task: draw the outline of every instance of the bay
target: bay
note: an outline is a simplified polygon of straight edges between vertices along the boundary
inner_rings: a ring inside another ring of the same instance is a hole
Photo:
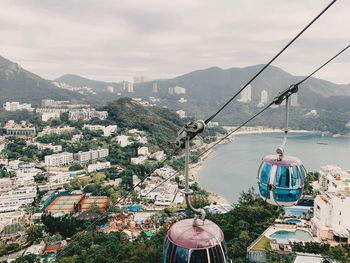
[[[275,150],[281,143],[283,138],[283,134],[275,133],[267,134],[239,135],[234,137],[232,142],[222,145],[217,146],[209,159],[205,161],[202,167],[197,174],[197,179],[200,186],[207,190],[218,194],[224,197],[229,203],[236,202],[241,192],[248,190],[251,186],[257,188],[256,177],[263,156],[270,154],[275,154]],[[350,169],[350,137],[343,137],[321,136],[320,134],[306,133],[291,133],[288,138],[287,144],[285,148],[285,154],[295,156],[302,160],[307,171],[318,171],[323,166],[328,164],[337,165],[347,170]],[[316,142],[328,142],[328,145],[321,145]]]

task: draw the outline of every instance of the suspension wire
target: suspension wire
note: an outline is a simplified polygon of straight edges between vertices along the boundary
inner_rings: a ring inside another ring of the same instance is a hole
[[[257,117],[274,104],[274,101],[273,101],[270,103],[265,107],[253,116],[239,126],[234,129],[224,136],[222,137],[208,148],[204,151],[199,154],[198,158],[202,157],[204,155],[230,136],[251,121]],[[150,194],[152,192],[162,185],[166,182],[170,180],[170,179],[175,176],[180,172],[176,172],[171,175],[158,184],[148,192],[147,193],[146,195]]]
[[[301,84],[307,80],[320,70],[341,54],[347,50],[350,46],[350,45],[348,45],[334,56],[331,58],[326,62],[320,66],[320,67],[313,71],[313,72],[303,79],[296,84],[297,86]]]
[[[90,224],[86,227],[84,231],[87,231],[91,227],[95,225],[105,214],[109,213],[111,209],[129,196],[131,192],[144,183],[144,181],[152,175],[154,171],[160,168],[177,153],[178,153],[179,149],[176,149],[161,162],[150,172],[127,192],[123,195],[116,201],[104,212],[95,220]],[[221,138],[200,154],[199,158],[211,150],[217,145],[219,144],[241,128],[264,112],[274,104],[275,104],[275,99],[265,107],[257,113],[251,117],[239,126]],[[310,22],[308,26],[301,32],[277,55],[269,63],[262,71],[258,74],[239,91],[240,92],[248,85],[270,64],[299,36],[315,21],[337,0],[333,0],[314,20]],[[294,85],[298,86],[304,82],[328,64],[337,57],[348,49],[350,45],[348,45],[325,63],[318,68],[309,75]],[[155,190],[160,186],[166,182],[180,172],[176,172],[171,175],[165,179],[153,188],[145,195],[147,195]],[[214,114],[205,122],[206,124],[223,110],[239,93],[238,93],[227,103],[220,110]],[[58,252],[57,256],[64,252],[66,252],[73,247],[71,246]],[[73,241],[74,237],[70,240]]]
[[[326,12],[337,0],[334,0],[329,4],[308,24],[285,46],[266,64],[236,93],[220,108],[204,122],[207,124],[213,119],[228,105],[249,85],[250,84],[269,66],[283,53],[286,49],[302,35],[308,28]]]

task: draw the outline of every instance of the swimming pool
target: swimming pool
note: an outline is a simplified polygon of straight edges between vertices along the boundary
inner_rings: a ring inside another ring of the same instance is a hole
[[[310,209],[308,208],[299,208],[289,207],[285,207],[284,209],[285,213],[285,216],[293,217],[309,217],[310,215]]]
[[[285,239],[290,240],[290,239],[302,241],[311,241],[312,239],[312,237],[310,233],[306,231],[301,230],[297,230],[292,232],[288,231],[281,230],[277,231],[271,235],[270,234],[270,238]]]
[[[300,219],[290,218],[291,219],[286,219],[285,222],[298,224],[302,222]]]

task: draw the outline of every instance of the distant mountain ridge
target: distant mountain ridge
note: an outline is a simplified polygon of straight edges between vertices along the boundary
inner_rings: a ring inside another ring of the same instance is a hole
[[[1,56],[0,57],[0,103],[3,103],[7,101],[18,101],[39,104],[41,100],[47,98],[68,100],[67,99],[75,100],[82,100],[84,97],[76,93],[60,89],[55,86],[48,80],[43,79],[43,78],[24,69],[17,64]]]

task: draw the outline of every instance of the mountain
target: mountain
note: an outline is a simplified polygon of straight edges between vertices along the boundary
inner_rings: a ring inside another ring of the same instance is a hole
[[[57,87],[48,80],[46,80],[24,69],[16,63],[15,63],[0,56],[0,103],[3,103],[7,101],[15,101],[31,103],[38,105],[42,99],[47,99],[47,98],[63,100],[81,100],[85,97],[80,94],[66,90],[61,89]]]
[[[183,124],[182,120],[174,113],[166,109],[162,109],[157,107],[145,107],[129,98],[122,98],[112,102],[103,108],[108,112],[108,119],[114,123],[116,123],[120,129],[138,129],[149,133],[149,142],[159,146],[163,149],[168,149],[168,144],[174,140],[177,136],[177,132]]]
[[[80,87],[85,86],[93,89],[102,91],[102,90],[107,88],[107,87],[112,85],[112,83],[105,82],[103,81],[91,80],[77,75],[71,74],[66,74],[54,80],[55,82],[64,83],[68,84],[74,87]]]

